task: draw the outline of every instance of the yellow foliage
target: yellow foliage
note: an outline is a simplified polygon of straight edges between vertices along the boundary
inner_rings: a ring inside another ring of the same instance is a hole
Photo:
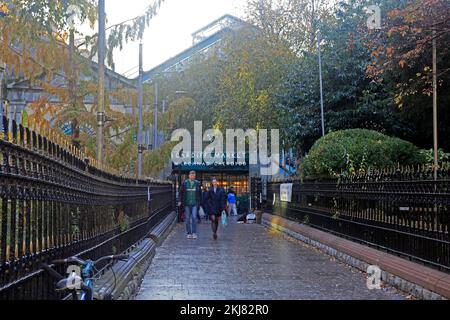
[[[6,15],[10,13],[10,9],[9,11],[7,4],[3,2],[0,2],[0,13],[2,13],[6,14]]]

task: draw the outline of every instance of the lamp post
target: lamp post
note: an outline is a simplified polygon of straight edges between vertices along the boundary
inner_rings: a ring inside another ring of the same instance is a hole
[[[105,26],[105,0],[99,0],[98,5],[99,24],[98,45],[98,98],[97,105],[98,103],[97,116],[97,160],[102,164],[104,156],[103,154],[104,148],[104,135],[103,131],[105,122],[104,103],[105,90],[104,86],[105,78],[105,64],[104,66],[105,58],[106,45]]]
[[[138,96],[139,118],[138,141],[138,178],[141,179],[142,177],[142,161],[144,148],[143,143],[143,45],[144,44],[140,43],[139,48],[139,71],[138,92]]]
[[[167,95],[163,101],[162,102],[163,106],[161,107],[163,108],[162,112],[164,113],[168,110],[166,110],[168,103],[170,100],[169,98],[172,96],[182,95],[187,94],[187,91],[179,90],[177,90],[171,94]]]
[[[321,118],[322,132],[322,136],[325,136],[325,130],[324,111],[324,107],[323,88],[322,67],[321,54],[321,44],[320,46],[321,40],[321,35],[319,30],[317,35],[318,41],[318,57],[319,69],[320,89],[321,109]]]
[[[3,132],[4,127],[3,118],[5,110],[4,103],[4,94],[6,97],[6,91],[5,93],[3,89],[4,81],[6,82],[5,75],[5,66],[0,60],[0,139],[2,139],[4,134]]]
[[[437,180],[438,178],[438,169],[439,165],[438,152],[439,152],[438,145],[438,123],[437,88],[437,49],[436,30],[434,26],[433,33],[433,39],[432,43],[433,49],[432,57],[433,61],[433,129],[434,151],[434,179]]]
[[[170,101],[170,96],[172,95],[174,96],[187,94],[187,91],[179,90],[178,90],[173,93],[166,96],[166,97],[162,102],[162,112],[163,114],[166,113],[169,101]],[[163,132],[163,138],[165,142],[166,133],[164,132]]]
[[[154,116],[153,137],[153,149],[155,149],[159,147],[158,142],[158,123],[159,101],[159,87],[157,82],[155,80],[154,85],[155,94],[154,111]],[[169,95],[167,95],[165,99],[162,102],[162,112],[165,113],[166,111],[166,106],[169,100]],[[179,90],[175,91],[175,95],[180,95],[188,93],[186,92],[188,91]]]
[[[157,143],[158,125],[158,85],[156,81],[154,85],[155,90],[155,94],[154,113],[154,117],[153,136],[153,148],[155,149],[158,147]]]
[[[0,61],[0,139],[2,139],[4,134],[3,132],[4,130],[3,116],[4,116],[6,106],[5,105],[6,92],[4,92],[4,80],[6,84],[6,77],[5,73],[6,65],[1,59]],[[6,4],[2,3],[0,6],[0,18],[5,17],[8,15],[9,10]]]

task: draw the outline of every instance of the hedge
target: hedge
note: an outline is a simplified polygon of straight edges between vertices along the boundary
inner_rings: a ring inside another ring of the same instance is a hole
[[[422,164],[426,162],[425,156],[420,149],[411,143],[398,138],[390,137],[376,131],[364,129],[352,129],[333,132],[318,140],[307,155],[302,165],[302,174],[304,178],[321,178],[348,175],[361,170],[391,167],[399,164],[404,165],[413,165]]]

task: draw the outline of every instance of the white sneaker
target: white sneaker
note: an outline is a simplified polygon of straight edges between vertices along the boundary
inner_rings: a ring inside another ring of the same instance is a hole
[[[195,239],[194,240],[198,239],[198,236],[195,234],[193,234],[191,239]]]
[[[189,234],[188,236],[187,234],[187,239],[193,239],[193,235]]]

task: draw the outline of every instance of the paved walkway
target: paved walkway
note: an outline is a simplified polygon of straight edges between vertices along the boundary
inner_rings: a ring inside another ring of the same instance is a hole
[[[405,298],[392,288],[371,291],[367,289],[365,275],[334,260],[330,257],[298,241],[287,238],[281,234],[272,232],[260,225],[231,223],[227,228],[219,230],[219,241],[213,241],[209,223],[201,222],[198,240],[186,240],[184,225],[178,224],[157,252],[143,282],[137,300],[216,300],[323,299],[329,300],[348,299],[381,299],[388,300]]]

